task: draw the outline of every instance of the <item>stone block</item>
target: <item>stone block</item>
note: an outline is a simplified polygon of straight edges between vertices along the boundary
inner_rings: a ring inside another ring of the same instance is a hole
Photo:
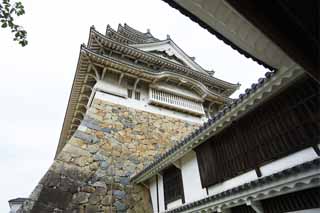
[[[65,209],[67,208],[72,199],[72,195],[70,192],[66,192],[62,191],[57,188],[51,188],[43,187],[43,188],[38,199],[35,203],[35,204],[39,204],[45,206],[49,206],[54,208]]]
[[[113,199],[111,195],[106,195],[102,200],[101,202],[103,204],[101,205],[108,206],[112,205]]]
[[[70,153],[72,157],[88,156],[87,157],[91,156],[91,154],[87,151],[77,146],[70,144],[66,144],[64,148],[63,149],[60,154],[63,152],[65,152]]]
[[[123,211],[127,210],[128,206],[125,204],[119,201],[116,201],[114,204],[115,208],[116,206],[117,213],[119,211]]]
[[[92,193],[95,192],[96,188],[95,190],[95,187],[89,186],[82,186],[84,187],[80,187],[80,192]]]
[[[72,200],[73,203],[78,204],[84,204],[88,202],[89,200],[90,193],[84,192],[79,192],[75,194],[74,193]]]
[[[99,146],[95,144],[90,144],[89,146],[88,144],[87,151],[90,152],[92,154],[96,153],[99,149]]]
[[[90,195],[89,199],[89,203],[94,205],[98,203],[99,201],[100,203],[101,197],[101,196],[95,193],[94,193]]]
[[[127,194],[123,191],[117,190],[113,190],[113,195],[119,199],[125,199],[126,195]]]
[[[88,143],[98,143],[99,141],[99,140],[96,136],[92,135],[89,134],[81,131],[77,130],[74,134],[73,136],[87,142]]]
[[[103,187],[95,187],[96,189],[95,193],[98,195],[104,196],[107,192],[107,188]]]
[[[130,178],[128,177],[120,177],[119,180],[120,178],[120,183],[123,185],[128,185],[130,182]]]

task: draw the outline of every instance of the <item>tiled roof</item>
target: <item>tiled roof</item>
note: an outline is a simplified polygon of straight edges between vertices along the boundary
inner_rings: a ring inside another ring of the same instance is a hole
[[[11,203],[22,203],[27,200],[29,199],[27,198],[14,198],[16,199],[12,199],[7,202]]]

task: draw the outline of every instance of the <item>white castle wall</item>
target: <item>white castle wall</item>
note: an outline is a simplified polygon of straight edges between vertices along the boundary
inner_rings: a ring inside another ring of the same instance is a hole
[[[190,122],[198,124],[202,124],[205,120],[203,118],[191,115],[181,112],[175,111],[161,107],[156,106],[148,104],[149,96],[149,92],[147,86],[142,84],[142,86],[140,90],[141,94],[140,100],[130,99],[127,98],[127,88],[124,84],[118,85],[118,82],[114,81],[113,82],[109,80],[109,82],[103,81],[99,81],[95,86],[95,93],[92,97],[98,98],[102,100],[106,100],[113,103],[123,105],[131,108],[148,112],[180,119]]]
[[[206,190],[202,188],[201,183],[200,175],[199,172],[198,165],[195,152],[192,151],[186,155],[181,159],[181,169],[183,182],[184,190],[185,202],[187,203],[198,200],[206,196]]]
[[[185,204],[216,194],[220,193],[227,190],[258,179],[255,171],[253,170],[212,186],[208,187],[208,196],[206,193],[206,189],[201,187],[201,182],[197,160],[196,155],[193,151],[187,154],[176,162],[175,164],[178,164],[181,169],[183,182],[185,200]],[[303,150],[297,152],[290,155],[274,161],[263,166],[260,169],[262,173],[262,177],[264,177],[278,172],[309,161],[319,158],[313,149],[314,148],[310,147]],[[156,206],[157,197],[153,190],[156,190],[155,179],[153,176],[150,183],[150,190],[152,198],[153,205]],[[159,194],[159,200],[164,201],[163,187],[163,183],[159,181],[159,191],[162,190]],[[181,201],[176,201],[178,202],[173,202],[168,205],[168,208],[171,208],[182,205]],[[297,213],[308,212],[313,212],[318,210],[306,210],[297,212]],[[162,207],[164,208],[164,203],[161,203]],[[320,147],[320,144],[317,146]],[[162,208],[159,209],[163,210]]]

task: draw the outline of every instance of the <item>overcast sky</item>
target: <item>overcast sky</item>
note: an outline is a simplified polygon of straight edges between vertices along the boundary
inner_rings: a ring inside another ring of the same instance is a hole
[[[27,13],[17,20],[28,32],[29,45],[23,48],[13,41],[9,30],[0,29],[0,151],[0,212],[9,212],[7,200],[18,197],[27,197],[53,161],[65,113],[78,58],[80,45],[87,42],[90,26],[94,25],[98,31],[104,33],[108,23],[116,30],[119,23],[125,23],[143,32],[149,28],[154,36],[160,39],[165,39],[167,34],[190,56],[196,57],[196,61],[206,69],[214,69],[216,77],[235,83],[240,82],[243,86],[231,97],[236,97],[266,72],[264,68],[235,51],[194,22],[160,0],[99,0],[83,1],[75,0],[61,1],[28,0],[23,2]]]

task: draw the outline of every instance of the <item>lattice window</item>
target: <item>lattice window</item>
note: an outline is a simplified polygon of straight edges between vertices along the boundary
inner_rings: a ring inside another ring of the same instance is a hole
[[[163,107],[173,108],[180,111],[188,112],[192,114],[201,115],[205,114],[204,111],[203,107],[202,102],[183,97],[179,95],[173,94],[163,91],[152,88],[150,88],[150,93],[149,91],[150,99],[150,103],[152,103],[158,105],[165,106]]]
[[[308,78],[296,82],[284,91],[247,114],[245,116],[234,122],[220,133],[214,136],[207,141],[196,148],[198,162],[203,188],[208,186],[221,182],[250,170],[255,169],[268,162],[283,157],[300,150],[315,145],[319,142],[320,114],[320,85],[312,79]]]
[[[320,187],[315,187],[317,188],[313,188],[305,190],[287,194],[267,199],[263,200],[262,199],[262,204],[264,211],[264,212],[268,213],[289,212],[294,212],[302,210],[318,208],[320,208]]]
[[[179,169],[174,166],[172,166],[163,171],[163,178],[164,190],[164,194],[165,206],[167,210],[167,204],[174,201],[181,199],[183,204],[184,202],[184,195],[183,188],[182,177],[180,169]]]

